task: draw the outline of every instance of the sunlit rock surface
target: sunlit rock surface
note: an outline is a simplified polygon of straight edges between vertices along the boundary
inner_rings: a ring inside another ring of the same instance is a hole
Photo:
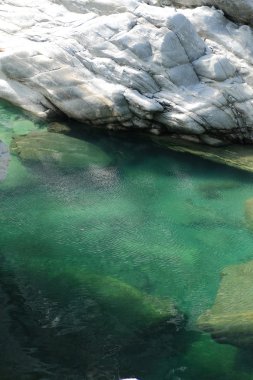
[[[222,279],[215,302],[211,309],[209,310],[199,318],[198,323],[200,328],[205,331],[210,332],[215,340],[221,343],[228,343],[240,347],[253,347],[253,284],[252,280],[253,276],[253,260],[247,263],[228,267],[222,272]]]
[[[197,7],[203,5],[213,6],[218,8],[225,12],[225,14],[237,22],[253,24],[253,19],[252,21],[253,13],[253,4],[251,0],[239,0],[241,1],[235,0],[151,0],[153,4],[162,5],[162,6],[169,5],[173,5],[179,7]]]
[[[9,101],[42,117],[46,117],[64,114],[84,123],[112,128],[140,128],[156,133],[174,133],[183,137],[194,136],[195,140],[212,145],[212,138],[218,136],[221,141],[253,142],[253,73],[252,69],[253,55],[253,37],[251,27],[244,25],[237,25],[227,19],[220,10],[205,6],[194,8],[190,7],[214,2],[200,1],[167,1],[168,7],[165,1],[126,0],[122,1],[90,0],[37,0],[33,1],[1,0],[0,5],[0,97]],[[239,9],[235,1],[214,1],[215,5],[239,22],[250,22],[251,1],[242,1]]]

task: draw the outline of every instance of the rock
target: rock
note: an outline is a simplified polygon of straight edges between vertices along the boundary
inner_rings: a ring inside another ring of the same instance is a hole
[[[192,344],[185,357],[184,364],[188,369],[188,377],[194,379],[201,379],[203,375],[201,374],[208,374],[208,379],[217,379],[250,380],[250,375],[244,374],[244,369],[247,374],[246,366],[238,372],[238,350],[236,347],[225,345],[219,345],[205,334],[201,334],[200,338]]]
[[[249,229],[253,231],[253,198],[249,198],[245,203],[245,216],[246,224]]]
[[[158,298],[150,296],[127,284],[121,281],[108,276],[102,276],[93,274],[80,270],[76,271],[70,270],[61,271],[60,270],[54,274],[50,281],[54,281],[59,286],[68,289],[71,294],[71,289],[75,291],[74,287],[81,287],[81,291],[86,295],[84,296],[90,298],[99,305],[102,313],[111,314],[117,319],[119,324],[131,327],[131,334],[136,330],[152,329],[158,324],[174,323],[176,328],[177,321],[179,326],[183,322],[183,318],[176,309],[172,302],[168,300],[161,300]]]
[[[215,6],[225,12],[229,17],[238,22],[243,23],[248,23],[253,25],[252,19],[253,15],[253,5],[251,0],[240,0],[240,3],[236,0],[157,0],[157,3],[161,5],[173,5],[181,7],[197,7],[203,5]]]
[[[180,139],[174,136],[169,138],[164,136],[161,137],[157,136],[153,136],[152,139],[155,143],[167,148],[175,151],[189,153],[217,163],[224,164],[244,171],[253,172],[253,147],[250,145],[235,145],[223,146],[222,148],[218,148],[222,145],[220,141],[212,146],[207,146],[200,143],[195,143],[198,141],[192,141],[184,139]],[[208,143],[211,141],[209,139]],[[216,143],[216,139],[214,142]]]
[[[4,143],[0,141],[0,182],[4,180],[6,178],[7,174],[8,166],[9,166],[10,156],[9,151],[7,147]]]
[[[0,97],[45,118],[62,115],[90,125],[107,127],[111,129],[143,129],[151,132],[160,130],[164,133],[182,135],[213,145],[228,142],[253,142],[253,35],[250,26],[238,26],[226,18],[221,11],[203,5],[214,5],[236,20],[243,22],[251,22],[251,2],[244,0],[238,5],[236,1],[212,0],[126,0],[119,2],[115,0],[71,0],[67,1],[47,0],[23,1],[21,6],[17,0],[0,1],[0,17],[3,27],[0,32]]]
[[[43,260],[34,258],[24,264],[22,273],[29,278],[30,287],[37,295],[39,290],[39,296],[33,298],[31,290],[30,297],[26,302],[34,312],[38,309],[40,316],[40,322],[43,327],[40,332],[42,339],[38,339],[35,345],[37,350],[44,349],[45,359],[54,364],[71,369],[74,363],[81,364],[80,372],[92,374],[91,379],[100,378],[101,374],[108,368],[112,373],[110,378],[118,377],[119,369],[122,377],[126,377],[130,373],[140,373],[140,367],[142,372],[152,364],[157,366],[157,354],[159,358],[162,352],[171,357],[177,350],[177,337],[184,333],[184,317],[178,311],[170,300],[153,297],[121,281],[108,276],[94,274],[68,264],[64,267],[61,260],[53,265],[48,265],[48,259]],[[139,360],[147,360],[146,366],[140,365]],[[182,350],[182,340],[180,344]],[[79,350],[74,349],[78,346]]]
[[[211,309],[198,318],[198,325],[201,330],[211,333],[212,336],[217,342],[222,343],[231,344],[239,347],[248,348],[253,346],[253,284],[252,280],[253,272],[253,260],[244,264],[236,265],[225,268],[222,274],[222,278],[215,302]]]
[[[110,158],[106,153],[96,146],[86,141],[61,134],[43,131],[44,132],[32,132],[26,135],[14,137],[11,146],[11,151],[19,156],[22,160],[30,162],[53,163],[60,166],[81,168],[92,165],[103,166],[108,166],[110,162]]]
[[[60,133],[66,134],[70,132],[71,130],[71,129],[68,125],[58,122],[53,122],[49,124],[48,129],[49,132]]]
[[[205,78],[211,79],[217,81],[224,81],[231,77],[235,75],[236,71],[236,67],[231,64],[229,60],[225,57],[220,56],[211,54],[209,54],[204,56],[193,62],[194,68],[198,76]]]

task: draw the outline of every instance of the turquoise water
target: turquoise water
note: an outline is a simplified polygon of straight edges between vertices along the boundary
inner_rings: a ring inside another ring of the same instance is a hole
[[[244,216],[244,205],[246,200],[253,197],[253,175],[219,165],[185,154],[164,150],[145,139],[134,135],[118,135],[82,128],[72,123],[74,131],[68,136],[59,135],[63,145],[74,147],[64,156],[57,152],[52,156],[42,153],[32,159],[12,154],[8,176],[0,185],[0,371],[0,380],[46,379],[87,380],[115,379],[135,377],[141,380],[253,379],[253,370],[249,352],[242,352],[234,347],[215,343],[208,334],[201,333],[196,327],[196,319],[213,304],[220,282],[220,273],[225,266],[253,260],[253,234],[247,229]],[[10,146],[13,137],[33,132],[46,133],[47,124],[32,119],[5,103],[0,104],[0,139]],[[163,322],[165,313],[171,313],[172,302],[179,311],[174,325],[165,326]]]

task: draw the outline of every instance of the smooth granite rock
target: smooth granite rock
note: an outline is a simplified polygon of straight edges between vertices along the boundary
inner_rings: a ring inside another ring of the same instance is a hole
[[[36,0],[32,1],[0,0],[0,97],[42,117],[65,115],[84,123],[116,129],[136,128],[150,131],[155,134],[163,133],[194,137],[198,141],[205,142],[208,135],[208,143],[216,145],[216,139],[223,141],[252,143],[253,139],[253,36],[251,28],[245,25],[237,25],[227,19],[221,11],[204,5],[215,5],[239,22],[251,22],[251,1],[240,1],[240,8],[236,1],[199,1],[113,0]]]
[[[247,23],[253,25],[253,4],[251,0],[191,0],[153,0],[153,4],[161,5],[162,6],[169,5],[173,5],[179,7],[197,7],[203,5],[213,6],[217,8],[222,10],[227,16],[236,21],[242,23]]]
[[[220,343],[232,344],[239,347],[248,348],[253,348],[253,280],[253,260],[244,264],[236,265],[228,267],[222,272],[222,279],[215,302],[211,309],[199,317],[198,324],[200,329],[210,333],[215,340]]]

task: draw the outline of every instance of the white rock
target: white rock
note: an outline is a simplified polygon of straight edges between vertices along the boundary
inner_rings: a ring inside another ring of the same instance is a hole
[[[220,11],[206,6],[188,9],[186,8],[214,3],[214,1],[196,0],[38,0],[31,1],[0,0],[0,97],[45,118],[53,114],[62,113],[77,120],[94,125],[106,125],[111,128],[141,128],[164,131],[190,137],[203,135],[202,141],[214,138],[239,141],[253,141],[253,68],[253,34],[250,26],[233,24]],[[251,2],[243,0],[241,10],[236,5],[236,1],[218,1],[214,4],[236,19],[250,22],[246,10],[251,13]],[[237,10],[235,15],[232,4]],[[176,10],[174,5],[182,7]]]
[[[152,3],[159,5],[171,5],[187,7],[197,7],[203,5],[214,6],[224,11],[228,15],[236,21],[243,23],[248,23],[253,25],[253,5],[252,0],[194,0],[157,0]]]
[[[217,81],[224,81],[230,77],[234,76],[236,72],[236,68],[226,57],[217,55],[210,54],[204,56],[193,62],[193,66],[198,76],[199,76]]]

